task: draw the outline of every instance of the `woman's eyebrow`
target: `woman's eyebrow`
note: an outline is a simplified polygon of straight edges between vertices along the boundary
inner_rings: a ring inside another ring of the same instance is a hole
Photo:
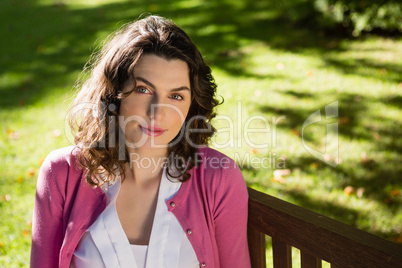
[[[151,82],[146,79],[142,77],[137,76],[136,78],[135,76],[135,80],[137,80],[142,82],[146,84],[152,88],[154,89],[156,88]],[[184,90],[186,90],[190,91],[190,90],[187,86],[184,86],[176,88],[169,90],[172,92],[176,92]]]

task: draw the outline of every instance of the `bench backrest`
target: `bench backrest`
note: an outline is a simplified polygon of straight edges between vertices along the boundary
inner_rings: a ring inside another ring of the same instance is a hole
[[[299,248],[301,256],[301,268],[321,267],[322,260],[329,262],[332,267],[388,267],[393,268],[402,267],[402,246],[316,213],[252,189],[248,188],[250,198],[249,200],[248,238],[252,268],[266,268],[266,248],[265,235],[271,236],[272,240],[273,260],[274,268],[288,268],[292,267],[291,247]]]

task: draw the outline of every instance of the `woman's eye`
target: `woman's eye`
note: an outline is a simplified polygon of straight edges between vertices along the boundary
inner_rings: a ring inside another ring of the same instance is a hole
[[[171,97],[172,99],[177,100],[182,100],[183,98],[181,95],[177,94],[173,94]]]
[[[143,87],[138,87],[137,90],[137,92],[142,93],[148,93],[149,91],[147,88]]]

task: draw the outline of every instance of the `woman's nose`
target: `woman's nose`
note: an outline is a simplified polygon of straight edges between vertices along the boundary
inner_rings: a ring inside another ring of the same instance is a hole
[[[155,121],[160,121],[163,119],[164,113],[165,104],[162,103],[160,99],[156,96],[155,96],[150,103],[148,109],[147,114],[149,118]]]

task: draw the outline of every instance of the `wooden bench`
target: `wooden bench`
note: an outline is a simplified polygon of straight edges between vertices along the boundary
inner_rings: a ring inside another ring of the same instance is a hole
[[[266,267],[266,246],[265,235],[271,236],[272,240],[273,262],[274,268],[292,268],[292,262],[291,247],[300,249],[301,268],[316,268],[321,267],[323,259],[331,264],[331,268],[362,267],[368,267],[383,268],[387,267],[394,268],[402,267],[402,246],[383,239],[311,211],[276,198],[250,188],[248,188],[250,198],[249,200],[248,238],[252,268]]]

